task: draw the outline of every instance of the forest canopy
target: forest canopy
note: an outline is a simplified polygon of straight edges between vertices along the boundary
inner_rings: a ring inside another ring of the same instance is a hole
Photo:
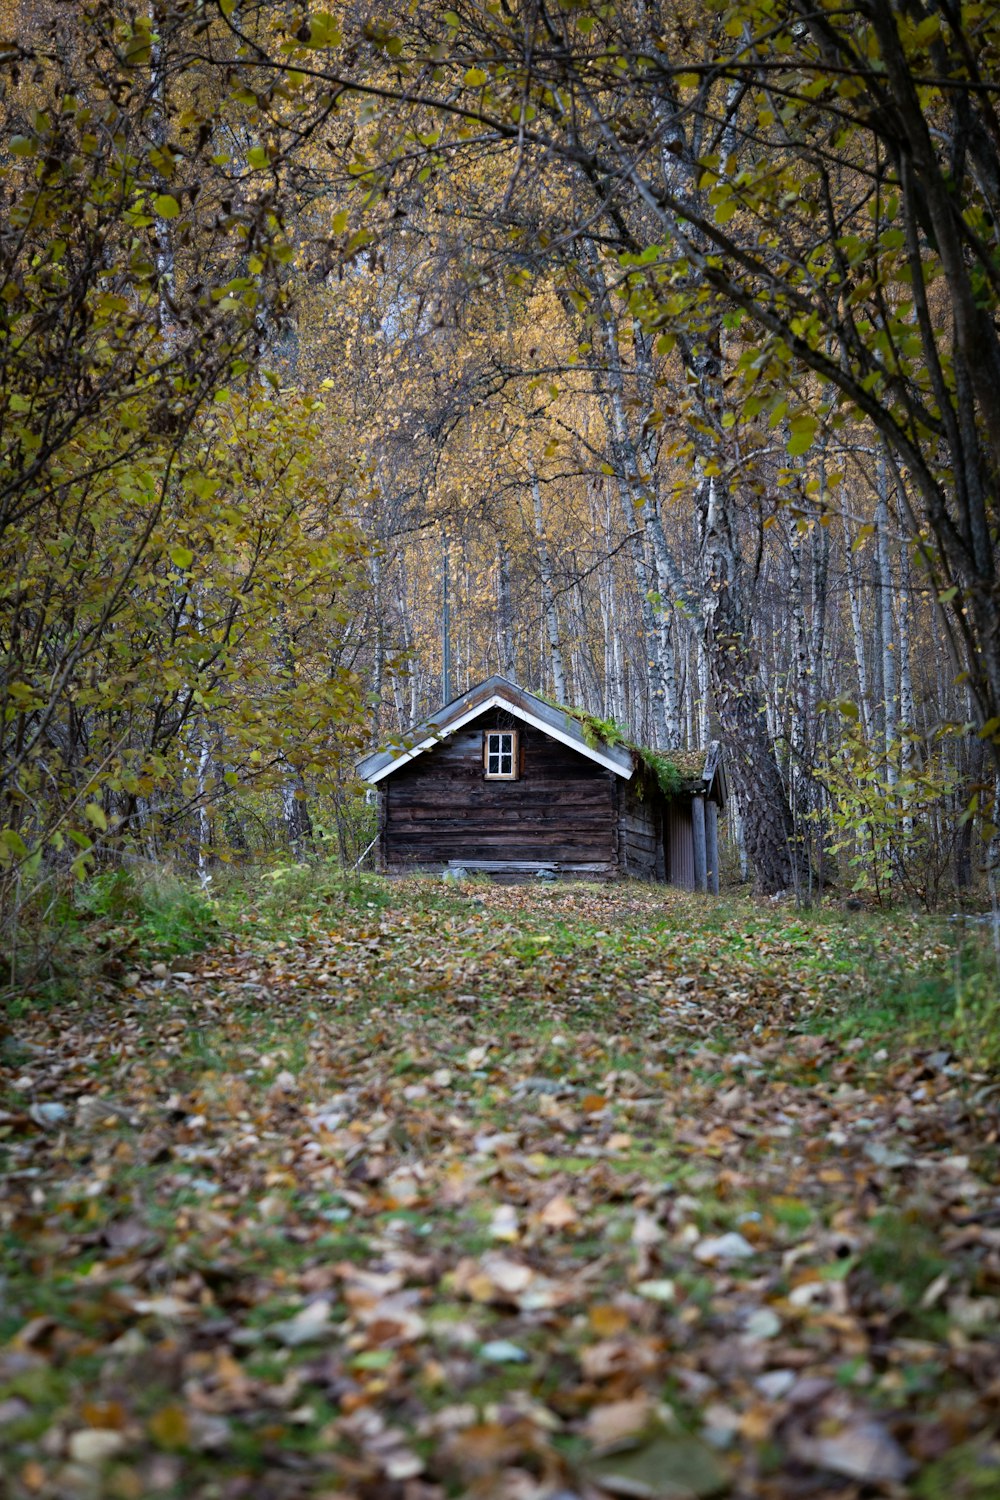
[[[276,840],[298,848],[335,822],[346,855],[353,756],[496,670],[619,725],[658,751],[724,741],[735,793],[731,843],[760,890],[811,890],[832,881],[929,900],[988,853],[1000,747],[1000,332],[1000,17],[990,4],[764,1],[730,5],[419,3],[409,8],[159,0],[146,9],[98,1],[23,15],[0,53],[4,82],[0,471],[4,846],[9,880],[33,879],[55,859],[85,872],[106,851],[170,847],[200,866]],[[448,590],[452,674],[443,682],[442,593]]]

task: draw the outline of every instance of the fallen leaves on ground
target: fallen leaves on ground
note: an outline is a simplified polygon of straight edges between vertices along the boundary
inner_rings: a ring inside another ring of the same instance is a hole
[[[996,1083],[958,1068],[945,1050],[894,1055],[807,1029],[878,961],[945,962],[930,929],[872,938],[879,952],[847,958],[854,939],[836,926],[644,890],[477,888],[436,901],[427,882],[397,887],[388,906],[321,912],[298,938],[220,947],[176,973],[134,974],[124,992],[14,1019],[6,1039],[0,1125],[6,1175],[0,1216],[7,1269],[0,1326],[0,1437],[10,1497],[322,1497],[428,1500],[455,1494],[511,1500],[597,1500],[608,1495],[660,1497],[985,1496],[1000,1493],[1000,1209]]]

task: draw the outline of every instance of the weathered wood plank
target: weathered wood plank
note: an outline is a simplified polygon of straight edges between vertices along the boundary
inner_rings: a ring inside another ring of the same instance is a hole
[[[626,823],[622,827],[622,834],[625,838],[634,839],[641,841],[646,840],[652,842],[656,842],[656,830],[650,826],[631,824]]]
[[[493,725],[491,715],[475,728],[460,732],[393,774],[384,792],[383,858],[391,868],[444,868],[450,863],[530,870],[546,864],[609,873],[615,869],[615,824],[619,778],[531,727],[517,724],[522,754],[522,775],[518,781],[487,781],[482,770],[482,732]]]
[[[468,832],[475,837],[507,838],[517,841],[525,839],[573,841],[581,836],[606,838],[609,825],[602,819],[581,819],[568,823],[558,821],[545,825],[529,820],[518,823],[496,824],[488,820],[443,820],[452,826],[440,827],[436,820],[406,820],[397,824],[390,821],[388,829],[392,837],[421,839],[438,835],[448,838]]]
[[[707,862],[705,812],[705,799],[700,796],[694,796],[691,801],[692,822],[694,849],[694,866],[695,888],[700,891],[707,890]]]
[[[490,804],[470,799],[457,802],[453,798],[404,802],[391,801],[388,805],[388,815],[393,818],[409,818],[440,816],[455,813],[461,808],[467,814],[470,809],[489,817],[516,821],[519,816],[546,817],[552,820],[563,817],[569,812],[581,817],[594,817],[609,818],[610,810],[605,799],[574,798],[564,802],[545,798],[532,798],[506,804]],[[636,830],[637,836],[653,836],[645,830]]]
[[[719,895],[719,851],[718,828],[718,806],[713,800],[706,800],[706,846],[707,880],[709,890],[714,894]]]
[[[534,860],[528,861],[515,861],[471,860],[465,861],[451,860],[447,862],[450,869],[463,867],[471,870],[489,872],[506,870],[531,871],[546,867],[579,872],[608,873],[614,868],[609,862],[595,861],[574,861],[568,862],[552,861],[547,866],[545,861]]]
[[[484,859],[506,862],[541,864],[572,862],[600,863],[607,862],[605,851],[596,846],[577,845],[573,846],[556,846],[546,850],[535,850],[527,848],[511,848],[506,846],[471,843],[457,857],[453,845],[417,847],[395,846],[390,856],[391,862],[448,864],[451,860],[463,864],[471,860]]]

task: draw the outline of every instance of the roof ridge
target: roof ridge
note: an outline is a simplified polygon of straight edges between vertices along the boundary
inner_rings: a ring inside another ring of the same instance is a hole
[[[589,743],[571,712],[562,705],[552,705],[540,696],[497,674],[493,674],[441,708],[431,717],[380,749],[362,758],[356,765],[363,780],[375,783],[431,748],[492,706],[504,705],[517,716],[625,779],[630,779],[634,770],[631,753],[623,747],[607,744],[601,750]]]

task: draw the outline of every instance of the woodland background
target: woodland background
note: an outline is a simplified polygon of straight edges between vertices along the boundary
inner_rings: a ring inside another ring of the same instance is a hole
[[[985,1500],[1000,1493],[1000,1176],[998,955],[986,923],[1000,754],[1000,7],[957,0],[608,0],[414,0],[408,5],[259,0],[0,0],[0,926],[0,1497],[4,1500],[418,1500],[477,1499]],[[721,738],[732,787],[728,889],[718,898],[632,882],[496,884],[352,873],[373,832],[355,760],[493,670],[622,726],[663,754]]]
[[[10,915],[108,867],[169,859],[206,877],[223,862],[326,845],[351,865],[371,836],[352,765],[364,747],[393,735],[494,670],[610,721],[664,751],[724,740],[733,787],[730,873],[810,899],[828,887],[932,905],[970,888],[992,862],[1000,716],[997,500],[1000,477],[1000,17],[993,5],[875,1],[846,9],[781,0],[703,6],[581,3],[381,6],[191,0],[7,5],[0,49],[0,174],[0,885]]]

